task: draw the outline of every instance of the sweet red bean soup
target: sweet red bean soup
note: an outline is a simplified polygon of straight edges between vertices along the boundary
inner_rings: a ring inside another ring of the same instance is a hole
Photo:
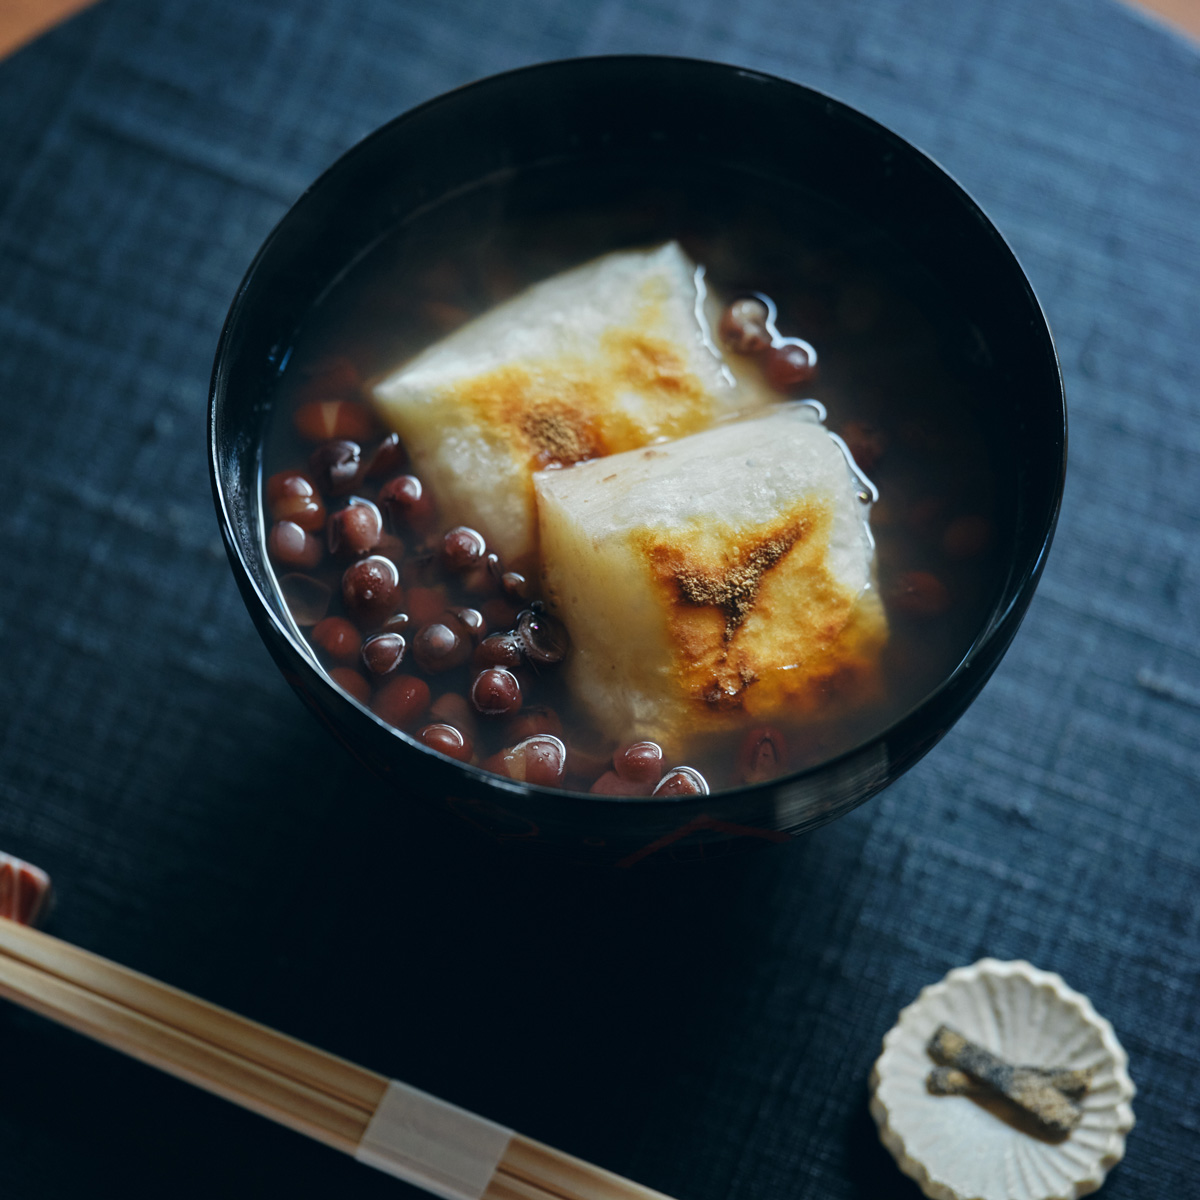
[[[980,632],[1003,585],[1015,486],[1011,454],[991,416],[1000,392],[994,364],[955,304],[887,237],[805,193],[774,194],[764,182],[562,180],[562,172],[487,185],[415,217],[348,267],[297,331],[279,380],[263,467],[264,538],[283,602],[318,663],[349,695],[432,751],[534,784],[616,796],[680,796],[768,780],[853,749],[911,710],[956,667]]]

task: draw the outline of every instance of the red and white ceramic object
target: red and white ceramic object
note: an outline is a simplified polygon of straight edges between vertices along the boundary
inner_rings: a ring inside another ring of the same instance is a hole
[[[36,925],[48,913],[51,897],[51,882],[49,876],[41,869],[16,857],[0,852],[0,916],[25,925]]]

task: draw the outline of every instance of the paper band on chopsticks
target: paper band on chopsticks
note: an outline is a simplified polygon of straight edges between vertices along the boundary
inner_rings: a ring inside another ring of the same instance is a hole
[[[226,1098],[446,1200],[642,1200],[669,1200],[661,1194],[528,1138],[425,1093],[354,1064],[11,920],[0,919],[0,998],[6,998],[92,1038]]]
[[[449,1200],[480,1200],[509,1145],[513,1131],[395,1080],[390,1082],[365,1131],[355,1155],[356,1159]]]

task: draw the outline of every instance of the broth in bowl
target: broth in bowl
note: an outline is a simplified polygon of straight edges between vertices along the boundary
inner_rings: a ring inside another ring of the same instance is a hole
[[[419,212],[350,263],[299,324],[280,372],[264,459],[265,544],[285,608],[331,681],[383,719],[433,751],[521,782],[594,794],[668,798],[744,786],[823,763],[874,739],[926,699],[969,653],[1007,582],[1017,478],[1011,437],[997,417],[1003,386],[988,346],[937,282],[883,232],[811,193],[751,177],[528,169],[472,188]],[[563,537],[546,527],[549,499],[590,473],[629,489],[637,470],[655,529],[657,500],[707,538],[727,508],[797,457],[785,449],[766,459],[792,425],[814,448],[837,496],[791,516],[790,534],[750,545],[741,525],[714,552],[725,568],[682,569],[650,583],[620,570],[572,576]],[[574,347],[581,319],[555,296],[589,296],[561,280],[593,280],[597,293],[627,264],[662,260],[694,290],[670,295],[696,317],[681,367],[646,337],[622,348],[620,395],[628,394],[631,366],[650,362],[667,418],[579,416],[581,378],[562,368],[533,407],[493,348],[534,345],[550,324]],[[825,567],[798,562],[827,520],[862,527],[863,576],[848,600],[810,582]],[[421,426],[388,403],[420,363],[441,364]],[[638,464],[637,455],[671,455],[702,440],[756,446],[726,469],[684,452],[675,478],[671,462]],[[456,404],[448,378],[478,352],[487,403]],[[428,438],[485,443],[494,457],[438,458]],[[496,443],[505,422],[524,429],[516,476]],[[699,416],[684,393],[709,368],[724,378],[701,386]],[[776,657],[749,659],[739,648],[752,632]],[[660,593],[677,607],[653,608]]]

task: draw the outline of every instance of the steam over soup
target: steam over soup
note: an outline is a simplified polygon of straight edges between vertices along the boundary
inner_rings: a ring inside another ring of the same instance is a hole
[[[999,486],[987,409],[995,387],[990,363],[942,297],[894,245],[810,200],[758,207],[743,196],[631,184],[616,208],[593,210],[527,179],[440,205],[378,246],[340,279],[295,338],[266,452],[267,543],[285,605],[333,680],[379,716],[438,752],[529,783],[616,795],[682,795],[760,781],[825,760],[874,736],[920,701],[965,654],[1000,583]]]

